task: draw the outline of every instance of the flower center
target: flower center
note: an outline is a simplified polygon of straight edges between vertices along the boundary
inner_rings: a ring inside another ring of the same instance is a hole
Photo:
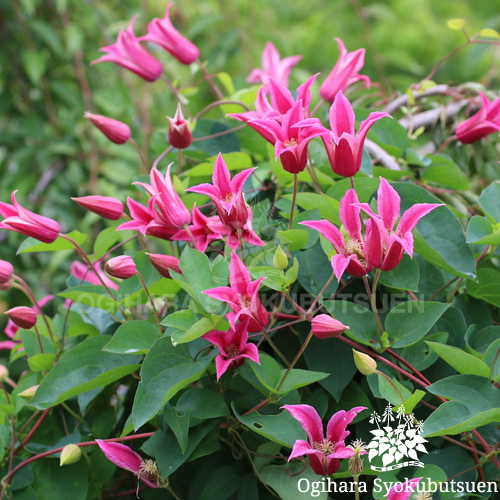
[[[250,296],[248,295],[241,295],[240,298],[240,302],[242,306],[243,307],[245,308],[250,306],[252,302],[252,300]]]
[[[296,146],[299,144],[297,140],[298,139],[293,138],[291,139],[289,139],[283,142],[283,145],[288,148],[289,147]]]
[[[227,203],[231,200],[234,195],[234,193],[227,193],[224,198],[222,198],[223,201]]]
[[[312,446],[314,450],[315,449],[320,451],[326,456],[332,453],[333,453],[334,449],[335,443],[332,442],[326,439],[322,439],[324,440],[320,442],[314,442]]]
[[[355,254],[359,257],[363,258],[363,252],[361,242],[355,238],[351,238],[346,244],[346,247],[347,251],[351,254]]]
[[[225,348],[228,358],[233,358],[239,355],[240,354],[238,346],[235,344],[231,344]]]
[[[137,473],[138,476],[146,479],[159,485],[161,484],[161,476],[155,461],[150,459],[146,459],[141,465]]]

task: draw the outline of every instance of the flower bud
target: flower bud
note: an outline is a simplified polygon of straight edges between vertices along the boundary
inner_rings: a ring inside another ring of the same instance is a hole
[[[179,102],[174,118],[167,117],[169,123],[168,136],[168,141],[171,146],[179,149],[183,149],[189,147],[192,141],[192,134],[188,122],[184,118],[181,109],[180,103]]]
[[[30,400],[33,398],[39,386],[40,385],[36,385],[32,386],[17,394],[19,396],[29,401]]]
[[[376,372],[377,364],[375,360],[368,355],[364,353],[357,351],[353,349],[353,355],[355,364],[358,370],[364,375],[370,375]]]
[[[273,259],[273,266],[277,269],[283,270],[287,268],[288,264],[288,258],[282,249],[281,246],[278,246],[275,252]]]
[[[111,259],[106,262],[104,266],[105,271],[111,276],[115,278],[123,279],[127,279],[135,275],[137,271],[136,266],[133,260],[130,256],[123,255]]]
[[[159,273],[162,277],[171,278],[170,271],[173,271],[179,274],[182,274],[182,270],[179,266],[179,259],[175,258],[176,257],[160,254],[156,254],[146,253],[151,263]]]
[[[93,114],[85,111],[84,116],[112,142],[120,145],[129,141],[131,135],[130,128],[125,124],[119,121],[100,115]]]
[[[83,208],[92,212],[104,218],[111,220],[118,220],[122,216],[124,209],[122,202],[112,197],[100,196],[87,196],[83,197],[77,197],[71,199]]]
[[[14,282],[13,278],[11,278],[11,279],[4,283],[0,283],[0,290],[3,291],[8,291],[12,286]]]
[[[82,455],[81,448],[75,444],[68,444],[62,449],[60,456],[60,466],[67,465],[75,463],[79,461]]]
[[[25,306],[20,306],[10,309],[4,313],[11,319],[14,324],[20,328],[29,329],[35,325],[37,321],[37,315],[36,311],[32,308]]]
[[[9,283],[13,275],[14,269],[11,263],[8,262],[3,260],[0,260],[0,284],[4,284]]]
[[[341,323],[341,322],[326,314],[320,314],[313,318],[311,322],[311,328],[313,333],[315,337],[322,339],[336,337],[340,336],[345,330],[349,329],[349,327]]]
[[[0,364],[0,382],[2,382],[6,381],[9,376],[9,372],[7,368],[2,364]]]

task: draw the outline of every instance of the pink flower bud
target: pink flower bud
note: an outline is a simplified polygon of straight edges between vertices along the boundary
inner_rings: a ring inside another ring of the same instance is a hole
[[[322,339],[336,337],[340,336],[348,327],[343,324],[339,321],[326,314],[321,314],[315,317],[314,317],[311,323],[313,333],[315,337]]]
[[[160,254],[156,254],[146,253],[151,263],[159,273],[162,277],[171,278],[170,271],[173,271],[179,274],[182,274],[182,270],[179,266],[179,259],[175,258],[176,257]]]
[[[26,306],[19,306],[11,309],[5,312],[5,313],[9,318],[17,327],[26,329],[30,329],[36,324],[37,320],[37,314],[34,309]]]
[[[13,275],[14,270],[13,266],[9,262],[2,260],[0,260],[0,285],[6,284],[10,282]]]
[[[133,260],[130,256],[123,255],[111,259],[106,262],[104,266],[106,272],[111,276],[115,278],[123,279],[127,279],[135,275],[137,271],[136,266]]]
[[[188,122],[184,118],[181,109],[180,103],[179,102],[174,118],[167,117],[169,123],[168,138],[169,144],[173,147],[180,149],[186,148],[190,146],[192,141],[192,134]]]
[[[100,196],[87,196],[83,197],[71,198],[83,208],[92,212],[104,218],[111,220],[118,220],[122,216],[124,208],[122,202],[112,197]]]
[[[129,141],[131,135],[130,128],[125,124],[119,121],[100,115],[93,114],[85,111],[84,116],[111,141],[116,144],[123,144]]]

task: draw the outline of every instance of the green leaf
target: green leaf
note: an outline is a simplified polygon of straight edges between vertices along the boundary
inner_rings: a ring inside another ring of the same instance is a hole
[[[403,290],[418,291],[418,287],[420,276],[420,270],[417,262],[405,254],[400,264],[394,269],[390,271],[385,271],[380,274],[380,282],[384,285],[388,287]]]
[[[45,73],[47,69],[47,58],[44,52],[40,51],[24,51],[21,56],[22,63],[25,71],[31,81],[33,85],[38,86],[40,83],[42,77]]]
[[[456,276],[475,278],[476,263],[473,255],[469,247],[466,243],[462,225],[449,209],[445,207],[438,207],[421,219],[414,234],[416,252],[434,265]],[[402,211],[406,210],[411,206],[418,203],[438,203],[440,202],[421,187],[407,183],[394,183],[393,186],[401,197],[401,205]]]
[[[261,415],[256,411],[246,415],[240,415],[237,411],[234,401],[230,404],[233,412],[238,420],[247,427],[258,434],[270,440],[288,448],[292,448],[296,440],[306,438],[305,432],[299,422],[295,419],[284,409],[279,415]]]
[[[426,341],[427,345],[440,357],[457,371],[461,374],[466,374],[477,375],[489,378],[490,372],[488,365],[476,357],[456,347],[438,343]]]
[[[392,384],[382,375],[378,374],[379,382],[379,389],[382,396],[394,406],[398,406],[402,404],[412,396],[411,392],[394,378],[391,378]]]
[[[248,154],[241,152],[236,152],[232,153],[228,153],[223,156],[229,171],[233,171],[245,169],[252,167],[252,160]],[[198,165],[185,172],[185,175],[192,177],[199,177],[212,176],[213,172],[215,157],[211,157],[205,164],[205,162]]]
[[[416,390],[414,393],[403,402],[403,406],[405,411],[405,414],[409,414],[414,412],[413,411],[416,406],[426,394],[425,392],[420,390]],[[394,411],[397,408],[393,408]]]
[[[49,353],[42,353],[28,358],[28,365],[30,369],[35,372],[44,371],[48,371],[53,367],[54,363],[56,357],[55,354]]]
[[[500,272],[496,271],[494,268],[479,268],[477,272],[479,283],[477,283],[471,280],[467,280],[467,292],[474,297],[485,301],[498,307],[500,307]]]
[[[109,227],[100,232],[96,237],[93,249],[94,255],[94,259],[97,260],[102,258],[108,250],[121,240],[121,234],[123,233],[117,232],[115,228]]]
[[[299,250],[305,247],[309,239],[309,235],[307,231],[300,229],[289,229],[291,230],[278,231],[278,234],[281,244],[285,245],[290,251]]]
[[[169,337],[163,337],[154,343],[146,356],[142,365],[140,374],[141,378],[134,401],[133,408],[134,427],[135,431],[156,415],[169,400],[182,389],[201,377],[214,357],[211,355],[202,357],[197,361],[193,361],[188,348],[185,344],[173,346]]]
[[[330,221],[338,225],[340,224],[339,211],[340,203],[330,196],[313,193],[306,193],[298,192],[296,199],[296,204],[305,210],[318,209],[322,218]],[[292,194],[287,194],[282,197],[288,200],[292,200]]]
[[[500,232],[495,230],[491,222],[487,217],[477,216],[473,216],[469,222],[467,233],[467,243],[483,244],[484,245],[488,244],[493,245],[500,245]]]
[[[62,250],[74,250],[74,245],[60,235],[53,243],[42,243],[38,240],[30,237],[25,240],[18,249],[17,254],[35,252],[50,252]],[[65,235],[71,238],[80,245],[85,241],[86,235],[75,230]]]
[[[481,194],[478,200],[479,204],[484,211],[487,216],[494,222],[500,222],[500,206],[498,202],[500,198],[500,181],[497,180],[489,185]]]
[[[490,344],[484,355],[483,359],[484,363],[488,365],[490,369],[490,373],[488,376],[495,381],[498,381],[500,377],[500,359],[499,355],[500,345],[500,337]]]
[[[205,419],[229,416],[229,410],[222,396],[212,390],[199,387],[196,388],[190,389],[183,393],[179,398],[176,405],[177,411],[182,414],[188,411],[190,412],[191,418]]]
[[[119,312],[120,304],[109,296],[102,286],[96,285],[83,285],[69,288],[63,292],[59,293],[58,296],[69,299],[86,306],[104,310],[112,314]]]
[[[432,160],[432,164],[421,173],[421,179],[428,181],[432,181],[455,190],[468,190],[468,181],[466,175],[452,159],[445,155],[439,154],[441,155],[428,155],[427,157]]]
[[[454,18],[448,20],[447,23],[448,28],[452,29],[453,30],[462,30],[465,26],[465,20],[462,18]]]
[[[134,357],[103,352],[103,348],[109,340],[109,336],[95,336],[85,340],[63,355],[56,365],[43,379],[34,397],[30,402],[30,406],[40,409],[45,409],[56,405],[78,394],[108,385],[137,370],[140,365],[132,363],[139,361],[139,357]]]
[[[408,346],[417,342],[425,335],[438,320],[441,316],[450,306],[450,304],[443,304],[436,302],[429,302],[411,301],[399,305],[393,308],[388,314],[385,321],[385,329],[394,340],[393,347],[396,348]]]
[[[492,385],[488,378],[475,375],[455,375],[438,381],[427,388],[429,392],[452,400],[440,405],[429,417],[425,422],[422,433],[424,437],[440,436],[447,434],[459,434],[500,420],[500,391]]]
[[[391,154],[398,157],[401,156],[410,144],[407,131],[396,119],[384,118],[375,123],[370,130],[369,135],[373,140]]]
[[[190,414],[189,410],[184,413],[179,415],[174,407],[165,404],[164,411],[164,416],[165,420],[172,431],[175,435],[178,441],[179,446],[181,451],[183,455],[186,451],[188,443],[188,435],[190,420]]]
[[[124,323],[117,329],[112,338],[104,347],[103,351],[121,354],[143,354],[147,353],[151,346],[159,338],[159,332],[156,326],[145,321],[137,320],[133,320]]]
[[[213,317],[218,318],[214,321],[208,318],[202,318],[191,326],[187,331],[183,331],[179,330],[171,335],[171,341],[174,346],[192,341],[197,339],[209,332],[217,327],[217,325],[222,318],[218,316],[212,315]]]
[[[36,462],[33,467],[35,477],[35,481],[33,487],[36,491],[38,500],[66,500],[70,498],[73,500],[86,500],[89,487],[89,483],[87,468],[87,464],[85,460],[66,466],[62,469],[57,459],[44,459]]]
[[[363,344],[377,347],[378,343],[372,343],[372,340],[377,340],[377,330],[373,314],[369,309],[360,303],[356,303],[339,300],[337,301],[325,301],[324,306],[331,314],[335,318],[345,325],[349,325],[349,330],[346,331],[346,335]]]

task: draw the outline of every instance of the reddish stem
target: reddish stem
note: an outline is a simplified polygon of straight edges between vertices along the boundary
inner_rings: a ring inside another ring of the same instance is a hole
[[[52,408],[47,408],[49,409],[44,410],[37,421],[34,425],[30,430],[24,439],[21,443],[17,448],[14,453],[15,454],[25,446],[30,440],[33,435],[44,420],[46,416],[47,416],[51,409]]]

